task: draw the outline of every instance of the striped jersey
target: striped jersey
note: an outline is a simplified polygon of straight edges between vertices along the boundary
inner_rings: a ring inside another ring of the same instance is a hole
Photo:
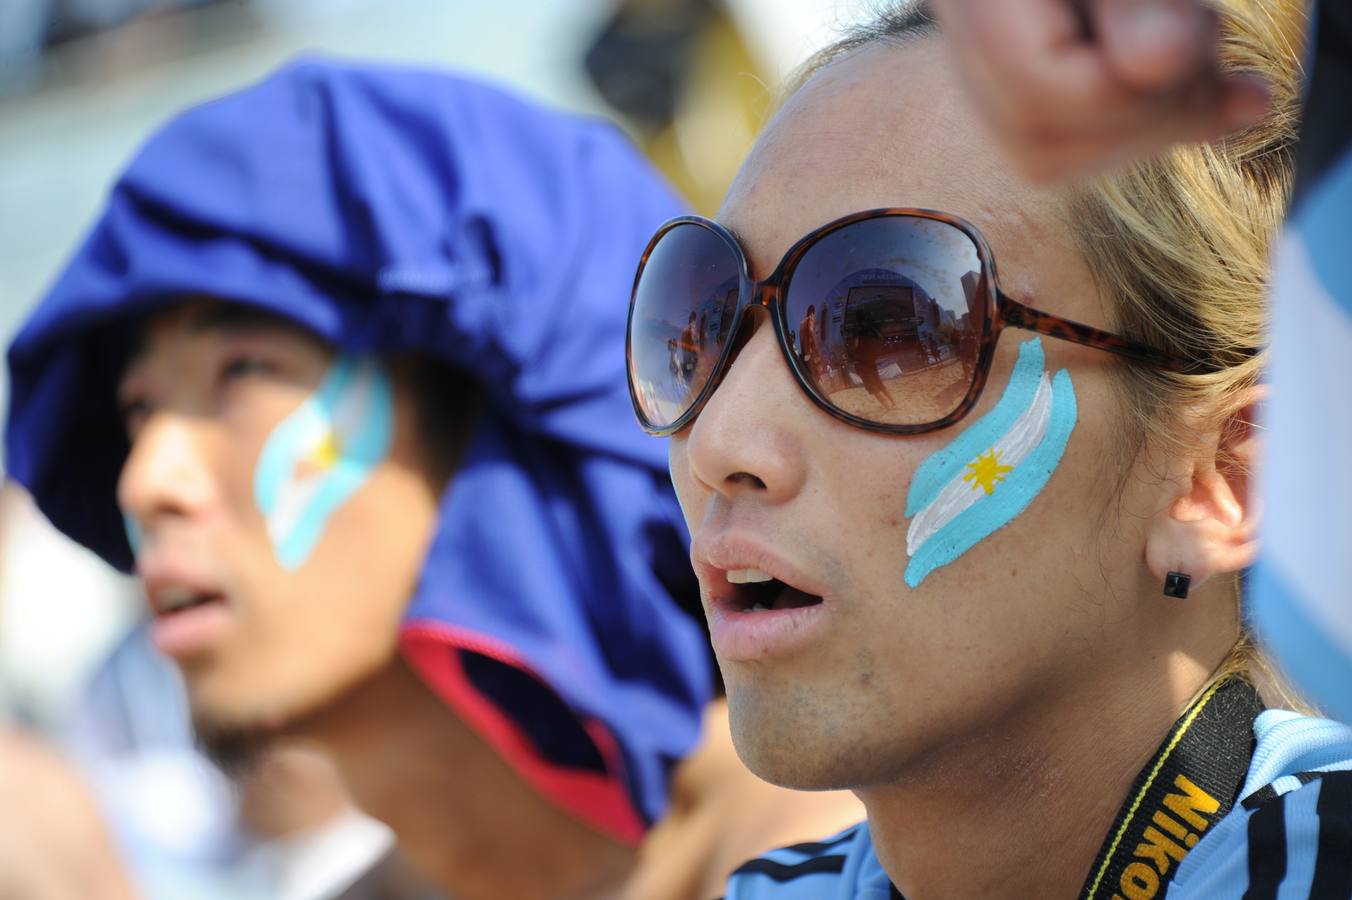
[[[1081,897],[1186,900],[1347,900],[1352,897],[1352,728],[1331,721],[1270,709],[1253,720],[1254,750],[1238,796],[1244,799],[1208,828],[1191,849],[1148,827],[1145,839],[1132,848],[1135,861],[1115,872],[1113,882],[1096,885],[1091,871]],[[731,876],[725,900],[904,900],[879,863],[866,821],[823,841],[779,849],[743,865]],[[1188,807],[1170,803],[1166,796],[1162,809],[1179,813],[1160,828],[1192,827]]]
[[[1270,372],[1271,396],[1264,420],[1265,462],[1262,481],[1263,551],[1250,581],[1249,600],[1257,633],[1303,690],[1334,716],[1352,722],[1352,502],[1352,470],[1333,461],[1352,444],[1352,215],[1352,1],[1324,0],[1314,15],[1310,67],[1291,215],[1275,255]]]

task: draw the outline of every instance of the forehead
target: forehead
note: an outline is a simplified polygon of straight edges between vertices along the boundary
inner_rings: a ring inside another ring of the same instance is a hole
[[[186,300],[150,315],[133,327],[128,344],[124,370],[129,370],[149,357],[183,346],[185,342],[196,343],[204,339],[241,333],[270,333],[314,340],[300,327],[272,313],[244,305],[207,298]]]
[[[745,239],[752,266],[761,277],[769,272],[795,239],[828,221],[859,210],[888,206],[924,207],[954,213],[973,222],[989,240],[1002,267],[1047,244],[1069,246],[1058,195],[1022,182],[995,149],[967,102],[940,40],[924,39],[900,45],[877,43],[852,52],[817,72],[787,102],[762,135],[731,188],[719,218]]]

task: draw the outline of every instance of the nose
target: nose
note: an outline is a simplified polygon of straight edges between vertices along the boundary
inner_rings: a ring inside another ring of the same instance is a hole
[[[153,540],[155,531],[168,518],[193,518],[208,507],[214,495],[213,483],[205,456],[202,426],[190,417],[177,413],[162,411],[151,415],[137,432],[119,477],[117,489],[118,502],[124,513],[130,517],[145,537]]]
[[[753,496],[767,503],[783,503],[797,494],[805,484],[808,468],[802,432],[816,411],[797,386],[779,348],[775,334],[764,314],[757,314],[758,325],[730,363],[722,381],[686,434],[686,460],[693,478],[726,497]]]

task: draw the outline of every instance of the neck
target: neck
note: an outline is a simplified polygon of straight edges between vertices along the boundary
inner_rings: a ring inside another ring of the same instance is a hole
[[[1076,897],[1132,782],[1222,657],[1200,662],[1194,657],[1176,654],[1157,657],[1147,666],[1124,666],[1093,681],[1062,679],[1035,692],[1036,700],[979,733],[947,745],[934,756],[910,767],[904,780],[857,791],[867,810],[874,845],[886,871],[907,900],[938,898]]]
[[[334,758],[359,807],[394,829],[402,850],[424,874],[460,900],[519,897],[565,900],[603,895],[621,882],[633,863],[633,852],[573,820],[530,788],[483,740],[443,705],[399,659],[328,708],[297,726],[301,735],[317,740]]]

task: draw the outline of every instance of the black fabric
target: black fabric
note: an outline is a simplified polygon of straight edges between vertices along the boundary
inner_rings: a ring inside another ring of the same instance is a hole
[[[809,842],[792,845],[784,849],[806,855],[815,855],[831,848],[839,846],[853,840],[857,834],[857,830],[852,828],[832,839],[818,842]]]
[[[1296,177],[1291,214],[1296,215],[1301,204],[1332,166],[1340,160],[1352,146],[1352,115],[1349,111],[1349,98],[1352,94],[1352,4],[1346,0],[1326,0],[1317,4],[1313,31],[1314,46],[1310,55],[1310,75],[1296,160]]]
[[[1285,821],[1285,796],[1276,796],[1253,813],[1247,824],[1249,885],[1242,900],[1276,900],[1278,889],[1287,872]]]
[[[1088,874],[1079,900],[1107,900],[1115,895],[1163,897],[1184,856],[1237,802],[1255,746],[1253,722],[1264,707],[1251,683],[1241,678],[1230,678],[1211,688],[1177,721],[1155,755],[1138,774]]]
[[[541,681],[516,667],[473,652],[459,651],[466,678],[476,689],[510,717],[529,738],[538,754],[557,766],[605,774],[606,770],[601,754],[578,719],[556,693]]]
[[[1352,897],[1352,771],[1323,774],[1316,809],[1320,825],[1317,855],[1313,880],[1309,896],[1310,900],[1347,900]]]
[[[822,873],[839,873],[843,871],[846,859],[846,855],[828,855],[808,859],[796,864],[786,864],[763,858],[756,859],[742,865],[732,873],[734,876],[748,874],[762,874],[778,882],[788,882],[807,875]]]
[[[1256,810],[1279,795],[1273,784],[1268,784],[1255,791],[1243,799],[1241,806],[1247,810]],[[1320,777],[1324,773],[1314,772],[1301,772],[1294,776],[1303,786]]]

